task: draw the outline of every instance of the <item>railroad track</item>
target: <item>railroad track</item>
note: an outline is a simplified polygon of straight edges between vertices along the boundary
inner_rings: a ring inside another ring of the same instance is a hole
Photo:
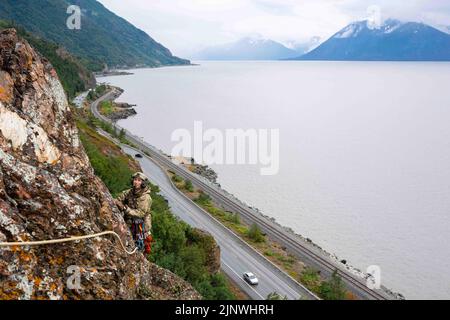
[[[362,278],[357,278],[353,275],[338,267],[336,264],[307,247],[300,239],[296,239],[294,235],[288,233],[279,226],[275,225],[270,221],[257,212],[253,212],[246,206],[233,199],[230,199],[231,196],[221,192],[198,176],[184,168],[173,163],[170,158],[158,150],[127,130],[115,124],[116,129],[124,130],[127,139],[138,147],[142,152],[146,153],[155,160],[178,175],[191,181],[194,185],[202,190],[214,199],[229,209],[241,215],[243,219],[256,224],[267,234],[278,241],[285,246],[290,248],[291,252],[303,260],[307,259],[320,270],[330,275],[336,270],[346,285],[348,289],[361,298],[377,300],[385,300],[393,298],[385,294],[368,288]],[[118,93],[111,91],[91,104],[91,112],[98,118],[104,121],[111,123],[109,119],[100,114],[97,107],[99,102],[104,100],[116,98]]]
[[[181,168],[175,164],[169,159],[152,151],[150,153],[154,159],[156,159],[161,162],[167,167],[185,179],[191,180],[193,184],[215,199],[215,200],[223,203],[233,211],[239,214],[244,218],[257,224],[262,228],[265,233],[271,234],[280,240],[281,244],[287,244],[299,251],[310,259],[315,261],[331,274],[336,270],[343,280],[351,284],[371,297],[376,300],[385,300],[386,297],[374,290],[369,289],[366,284],[337,268],[332,262],[328,261],[319,255],[315,253],[295,239],[292,239],[285,231],[279,230],[268,222],[262,217],[258,217],[258,215],[251,212],[241,204],[237,203],[205,183],[183,168]]]

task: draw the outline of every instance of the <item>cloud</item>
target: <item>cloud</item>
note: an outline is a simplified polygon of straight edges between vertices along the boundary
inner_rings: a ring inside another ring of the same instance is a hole
[[[450,1],[440,0],[283,0],[131,0],[124,1],[111,0],[98,0],[112,11],[128,20],[148,33],[158,41],[169,47],[176,54],[185,56],[201,48],[211,45],[220,44],[236,40],[243,37],[256,34],[284,43],[305,41],[314,36],[319,36],[324,39],[332,35],[350,22],[362,19],[367,16],[367,8],[372,5],[379,6],[384,19],[391,17],[409,21],[419,21],[437,26],[444,25],[450,26]]]

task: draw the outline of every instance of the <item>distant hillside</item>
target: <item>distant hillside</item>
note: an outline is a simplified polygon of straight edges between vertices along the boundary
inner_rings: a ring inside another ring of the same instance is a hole
[[[250,38],[244,38],[239,41],[219,46],[211,47],[205,49],[193,56],[193,59],[200,60],[276,60],[298,56],[298,52],[294,50],[290,49],[279,43],[271,40],[256,39]]]
[[[403,23],[397,20],[390,20],[386,21],[380,28],[372,29],[368,27],[366,21],[361,21],[350,24],[314,50],[294,60],[358,60],[362,61],[366,60],[371,61],[450,61],[450,35],[440,31],[430,26],[420,23],[411,22]]]
[[[298,42],[300,41],[293,41],[289,43],[288,48],[292,49],[298,53],[296,57],[300,56],[298,55],[303,55],[313,50],[319,46],[321,41],[321,38],[317,36],[313,36],[315,37],[311,37],[308,41]]]
[[[105,62],[109,67],[118,67],[149,66],[153,67],[165,65],[180,65],[189,64],[188,60],[181,59],[173,56],[169,50],[154,40],[144,32],[138,29],[128,22],[110,11],[97,1],[93,0],[1,0],[0,5],[0,19],[14,21],[32,33],[55,42],[65,47],[72,53],[81,58],[90,70],[97,71],[104,69]],[[78,5],[82,9],[81,30],[69,30],[66,26],[66,21],[69,16],[66,12],[69,5]]]
[[[64,89],[69,97],[70,98],[74,97],[79,92],[85,91],[89,88],[94,87],[96,82],[94,75],[88,70],[75,58],[63,48],[57,45],[56,44],[34,36],[29,33],[22,28],[0,20],[0,30],[10,28],[15,28],[19,36],[23,37],[25,39],[43,56],[49,60],[56,70]]]

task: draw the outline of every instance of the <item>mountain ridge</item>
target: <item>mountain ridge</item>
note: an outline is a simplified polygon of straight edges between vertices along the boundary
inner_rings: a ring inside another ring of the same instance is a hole
[[[1,0],[0,5],[0,19],[12,21],[23,27],[32,34],[39,36],[63,46],[73,54],[79,57],[91,71],[100,71],[106,67],[136,67],[143,66],[154,67],[170,65],[188,65],[190,61],[173,56],[169,49],[157,42],[147,34],[130,23],[109,10],[99,2],[95,0],[74,0],[69,2],[65,0],[42,0],[38,1],[30,0]],[[81,7],[81,30],[69,30],[65,24],[68,18],[67,9],[71,4]]]
[[[366,20],[351,23],[336,33],[330,38],[315,49],[304,55],[291,60],[325,60],[348,61],[450,61],[450,35],[423,23],[411,22],[403,22],[393,19],[389,19],[378,28],[370,28]]]
[[[201,60],[221,60],[225,61],[234,60],[276,60],[298,56],[298,52],[285,46],[278,42],[268,39],[245,37],[237,41],[221,45],[208,47],[193,55],[192,59]]]

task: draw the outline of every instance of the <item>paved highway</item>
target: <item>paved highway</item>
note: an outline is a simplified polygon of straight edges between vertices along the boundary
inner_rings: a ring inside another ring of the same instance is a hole
[[[145,174],[150,178],[151,182],[159,186],[161,190],[161,194],[167,199],[173,213],[191,226],[205,230],[212,234],[221,248],[221,259],[222,269],[253,299],[257,300],[266,299],[267,295],[273,292],[276,292],[291,299],[314,299],[315,297],[292,280],[280,270],[272,264],[264,257],[251,248],[206,212],[186,197],[174,187],[164,170],[149,158],[144,156],[142,159],[138,159]],[[242,280],[243,273],[249,271],[256,274],[260,281],[259,285],[255,286],[251,286]],[[126,146],[122,146],[123,150],[133,156],[139,151]]]
[[[292,278],[262,255],[248,245],[231,231],[184,195],[173,185],[163,168],[152,159],[144,155],[144,157],[138,160],[144,172],[154,184],[158,185],[161,190],[161,194],[167,199],[173,213],[191,226],[205,230],[212,234],[221,248],[221,266],[223,271],[250,297],[255,300],[265,300],[270,293],[275,292],[292,300],[303,299],[318,299],[315,295]],[[107,121],[97,110],[97,105],[101,101],[114,98],[118,93],[110,92],[92,104],[92,110],[93,114],[102,120]],[[252,272],[259,278],[259,284],[255,286],[248,285],[243,279],[243,274],[248,271]],[[122,145],[124,151],[134,157],[139,151],[128,146]]]
[[[257,223],[266,234],[273,239],[283,244],[289,251],[295,255],[302,261],[318,270],[325,276],[330,276],[333,271],[337,270],[349,290],[355,294],[358,298],[375,300],[394,299],[391,295],[387,294],[384,290],[372,290],[367,287],[364,279],[354,275],[347,270],[344,265],[335,262],[320,249],[296,236],[286,231],[281,227],[231,196],[218,187],[210,183],[205,179],[175,164],[163,153],[126,130],[125,131],[127,138],[142,151],[151,156],[153,160],[158,162],[158,164],[171,169],[183,178],[191,180],[194,186],[199,188],[212,197],[215,202],[219,203],[226,209],[239,214],[243,220],[249,223]],[[91,105],[91,109],[94,115],[104,121],[110,121],[98,112],[97,106],[100,101],[107,100],[114,100],[120,93],[114,90],[106,94]]]

